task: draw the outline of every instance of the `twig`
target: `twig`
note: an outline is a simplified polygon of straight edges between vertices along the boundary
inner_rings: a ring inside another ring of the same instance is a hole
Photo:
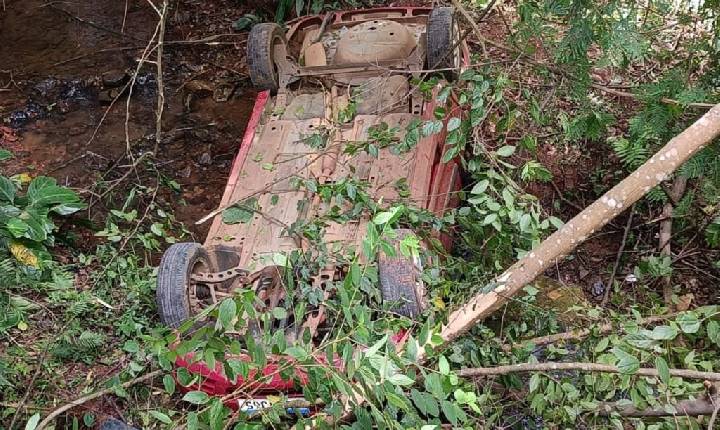
[[[602,301],[601,302],[601,306],[605,306],[610,296],[610,292],[613,286],[616,274],[627,242],[627,238],[631,227],[635,211],[635,204],[633,204],[631,208],[630,212],[624,231],[620,247],[619,247],[611,274],[605,289]]]
[[[156,67],[157,65],[157,100],[156,123],[155,143],[153,152],[157,155],[161,141],[162,133],[162,116],[164,108],[165,99],[164,92],[163,69],[162,64],[163,46],[168,6],[168,0],[163,0],[162,9],[160,15],[158,38],[157,46],[156,50],[157,54]]]
[[[28,385],[25,393],[18,406],[8,427],[9,430],[12,430],[25,405],[26,402],[33,389],[37,377],[41,372],[43,365],[48,353],[51,342],[47,341],[42,353],[38,361],[37,367]]]
[[[490,376],[529,372],[544,372],[566,370],[576,370],[586,372],[617,373],[622,373],[616,366],[594,363],[572,362],[563,363],[559,362],[547,362],[545,363],[525,363],[493,367],[477,368],[469,368],[458,370],[458,376],[465,377]],[[686,369],[669,369],[670,375],[687,379],[693,379],[713,381],[720,381],[720,373],[698,371]],[[656,368],[640,368],[632,374],[642,376],[656,377],[660,374]]]
[[[629,92],[613,89],[597,83],[592,83],[591,87],[607,93],[615,95],[620,97],[638,99],[637,95]],[[661,100],[663,103],[677,105],[682,105],[690,107],[707,109],[711,108],[715,105],[711,103],[690,103],[684,104],[677,100],[668,98],[662,98]]]
[[[44,419],[40,422],[36,428],[36,430],[41,430],[50,423],[58,416],[67,411],[75,407],[83,404],[87,402],[111,393],[115,390],[115,387],[111,387],[86,395],[67,403],[64,405],[54,410]],[[153,378],[163,373],[163,370],[156,370],[145,375],[126,382],[120,385],[123,388],[128,388],[139,383],[141,383]]]
[[[99,199],[101,199],[109,193],[126,178],[132,173],[140,162],[144,160],[147,156],[153,157],[155,153],[149,152],[143,154],[138,158],[134,160],[132,164],[128,168],[128,169],[121,177],[114,181],[112,185],[100,195]]]
[[[312,40],[310,44],[312,44],[316,43],[320,41],[325,31],[327,26],[331,20],[335,15],[335,13],[331,11],[330,11],[324,17],[320,27],[317,34]]]
[[[714,400],[715,403],[713,411],[708,424],[708,430],[714,430],[715,422],[717,418],[718,414],[720,410],[720,399],[716,398]]]
[[[58,7],[48,3],[48,6],[53,9],[63,13],[69,17],[79,22],[94,28],[98,30],[106,32],[122,38],[127,38],[139,41],[142,40],[134,36],[113,30],[102,26],[96,23],[79,17],[74,15],[68,11],[64,9]]]
[[[481,36],[481,32],[476,21],[472,18],[468,12],[459,1],[455,0],[451,0],[453,5],[461,14],[470,25],[472,29],[475,33],[480,43],[483,54],[483,57],[488,58],[486,46],[487,39]],[[492,6],[493,2],[489,5]]]
[[[660,254],[663,256],[671,256],[671,245],[672,233],[673,215],[674,209],[673,202],[679,202],[684,194],[687,184],[687,179],[684,175],[680,174],[675,177],[673,182],[672,189],[668,191],[668,195],[671,201],[666,203],[663,208],[662,215],[665,218],[660,225],[659,242]],[[672,276],[665,276],[663,279],[663,298],[666,305],[671,309],[673,305],[672,300],[673,289],[672,291]]]

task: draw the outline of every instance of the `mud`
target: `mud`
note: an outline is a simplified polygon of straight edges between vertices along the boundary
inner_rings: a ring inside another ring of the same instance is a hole
[[[128,82],[157,23],[158,16],[145,1],[129,0],[125,12],[125,2],[104,0],[78,3],[5,0],[5,10],[0,12],[0,122],[12,139],[0,139],[1,146],[14,152],[16,158],[0,165],[3,174],[51,175],[64,184],[81,190],[92,189],[102,181],[122,175],[121,167],[127,164],[127,146],[136,156],[154,147],[157,80],[155,64],[145,64],[136,77],[128,109]],[[181,194],[162,193],[161,200],[174,210],[178,219],[186,224],[195,237],[201,240],[207,226],[194,227],[194,222],[216,206],[219,201],[229,169],[251,110],[255,93],[248,88],[244,68],[244,35],[231,31],[232,21],[246,12],[233,3],[214,1],[192,8],[179,1],[169,16],[166,40],[170,41],[163,58],[166,103],[163,118],[163,140],[155,160],[164,175],[181,185]],[[193,41],[214,36],[212,45]]]

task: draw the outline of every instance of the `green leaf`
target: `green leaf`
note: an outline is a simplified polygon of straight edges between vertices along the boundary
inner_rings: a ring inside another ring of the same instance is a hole
[[[27,191],[27,195],[29,206],[36,208],[49,208],[57,204],[61,208],[69,207],[72,208],[82,207],[79,197],[75,192],[65,187],[58,186],[54,178],[39,176],[32,180]]]
[[[648,332],[650,337],[655,340],[672,340],[677,336],[678,332],[677,327],[664,325],[662,326],[657,326],[653,328],[653,330]]]
[[[17,191],[15,186],[13,182],[9,179],[4,176],[0,175],[0,201],[4,201],[9,203],[13,203]]]
[[[157,236],[163,237],[162,236],[164,235],[164,231],[163,227],[161,223],[153,223],[150,227],[151,232]]]
[[[133,340],[127,340],[124,344],[123,348],[126,352],[133,353],[137,353],[139,350],[139,346],[137,342]]]
[[[601,339],[595,347],[594,350],[595,353],[600,353],[606,349],[608,347],[609,343],[609,339],[610,338],[606,337]]]
[[[398,374],[391,375],[388,379],[389,382],[394,385],[399,386],[409,386],[414,384],[413,380],[407,376],[403,374],[397,373]]]
[[[511,155],[515,152],[516,148],[515,146],[507,145],[502,147],[497,150],[497,155],[501,157],[507,157]]]
[[[175,386],[175,381],[172,376],[166,374],[163,378],[163,383],[165,390],[169,395],[173,395],[175,391],[176,385]]]
[[[440,356],[439,361],[439,368],[440,374],[444,375],[448,375],[450,372],[450,368],[448,360],[443,356]]]
[[[292,346],[288,348],[284,351],[284,354],[288,355],[294,358],[299,360],[303,360],[307,358],[308,357],[308,353],[305,349],[301,347],[296,345],[297,346]]]
[[[658,372],[660,379],[663,383],[667,385],[670,379],[670,373],[668,364],[663,357],[657,356],[655,362],[655,366]]]
[[[0,161],[4,161],[9,159],[14,158],[14,157],[13,153],[5,149],[0,149]]]
[[[477,195],[485,193],[489,185],[489,180],[485,179],[484,179],[480,181],[471,189],[471,194]]]
[[[207,403],[210,399],[208,394],[204,392],[200,391],[190,391],[183,396],[182,400],[197,405],[202,405]]]
[[[707,334],[709,339],[713,342],[720,346],[720,322],[713,320],[707,324]]]
[[[378,225],[383,225],[388,223],[394,220],[399,214],[401,208],[400,206],[396,206],[390,209],[390,210],[378,213],[373,219],[373,224]]]
[[[423,136],[428,136],[439,133],[442,129],[443,125],[442,121],[436,120],[429,120],[424,122],[422,128],[422,132]]]
[[[248,198],[223,211],[222,214],[222,219],[225,224],[247,223],[251,221],[258,208],[257,199],[255,198]]]
[[[371,347],[367,349],[364,353],[365,357],[371,357],[373,356],[384,346],[388,339],[388,335],[386,333],[384,336]]]
[[[218,310],[218,321],[223,328],[227,330],[232,327],[234,318],[235,318],[237,310],[236,304],[234,300],[230,298],[226,298],[220,303]]]
[[[540,382],[540,376],[538,373],[534,373],[531,377],[529,383],[529,392],[532,393],[536,391],[539,386]]]
[[[28,421],[25,426],[25,430],[34,430],[37,426],[39,424],[40,418],[40,414],[38,413],[34,413]]]
[[[447,124],[447,132],[451,132],[459,128],[461,124],[461,119],[457,117],[452,117],[454,118],[450,118]]]
[[[612,349],[613,353],[618,360],[616,364],[620,373],[623,374],[634,374],[639,369],[640,365],[639,360],[635,357],[629,354],[625,351],[618,347]]]
[[[464,421],[466,417],[465,414],[460,407],[456,404],[446,400],[441,401],[441,408],[443,413],[450,423],[456,426],[459,421]]]
[[[173,422],[172,421],[169,416],[161,412],[155,410],[151,410],[150,409],[149,414],[159,421],[165,424],[170,424]]]
[[[690,311],[684,313],[677,317],[676,322],[684,333],[690,334],[694,334],[699,330],[701,323],[696,313]]]
[[[275,319],[281,320],[287,318],[287,312],[284,308],[280,307],[276,307],[272,310],[272,314]]]

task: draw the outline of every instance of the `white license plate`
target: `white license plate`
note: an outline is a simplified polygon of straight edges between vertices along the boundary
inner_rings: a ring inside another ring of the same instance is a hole
[[[250,414],[257,412],[264,409],[270,408],[274,402],[268,399],[238,399],[239,409],[241,411]],[[303,416],[308,416],[311,412],[308,407],[286,407],[285,409],[288,414],[294,415],[299,414]],[[288,402],[297,401],[301,401],[305,399],[301,398],[289,398]]]
[[[247,412],[251,412],[258,411],[264,409],[270,408],[272,405],[270,401],[266,399],[238,399],[240,411]]]

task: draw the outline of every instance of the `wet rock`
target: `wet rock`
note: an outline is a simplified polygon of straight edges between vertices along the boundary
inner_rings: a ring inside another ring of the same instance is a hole
[[[211,155],[207,152],[204,152],[201,156],[198,161],[199,164],[202,165],[206,166],[212,164],[212,159]]]
[[[590,291],[593,296],[593,297],[597,298],[603,296],[605,292],[606,287],[604,284],[602,280],[598,280],[593,283],[593,284]]]
[[[213,93],[213,89],[211,85],[205,81],[199,80],[192,80],[187,83],[184,88],[186,92],[192,93],[196,96],[201,97],[205,97],[210,95]]]
[[[191,174],[192,168],[191,170],[191,166],[188,165],[183,169],[178,172],[178,176],[182,178],[189,178]]]
[[[135,79],[135,83],[133,87],[133,93],[141,96],[153,98],[156,94],[157,90],[157,83],[156,76],[150,72],[145,74],[139,74]]]
[[[24,108],[10,113],[7,120],[12,128],[19,128],[36,119],[47,117],[47,110],[41,105],[33,101],[29,101]]]
[[[83,80],[77,79],[66,82],[62,85],[59,97],[63,100],[70,102],[78,102],[82,104],[91,101],[94,97],[94,92],[92,88],[86,84]]]
[[[51,77],[36,84],[33,88],[40,96],[46,97],[62,82],[55,78]]]
[[[103,87],[108,88],[115,88],[120,87],[126,84],[129,80],[129,75],[123,70],[112,70],[102,74],[101,80]]]
[[[217,86],[213,92],[213,97],[214,101],[219,103],[228,101],[231,98],[235,91],[235,85],[228,83],[222,83]]]

